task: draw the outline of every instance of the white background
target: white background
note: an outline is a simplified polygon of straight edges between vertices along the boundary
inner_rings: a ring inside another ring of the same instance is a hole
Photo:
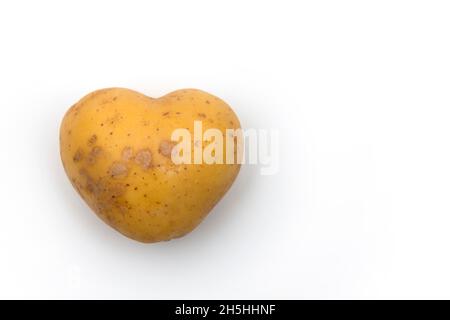
[[[148,299],[245,298],[450,298],[450,146],[450,2],[444,1],[67,1],[0,1],[0,169],[0,298],[144,298]],[[128,87],[156,97],[176,89],[191,87],[207,90],[228,102],[236,110],[244,127],[280,130],[280,172],[271,176],[261,176],[257,166],[245,166],[230,192],[194,232],[180,240],[148,245],[128,240],[102,223],[78,197],[65,176],[59,157],[58,132],[60,122],[67,108],[91,90],[113,86]]]

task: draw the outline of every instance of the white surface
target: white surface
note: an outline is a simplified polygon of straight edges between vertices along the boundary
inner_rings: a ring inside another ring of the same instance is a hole
[[[126,1],[0,1],[1,174],[0,273],[0,298],[353,298],[450,298],[450,231],[450,123],[450,2],[439,1]],[[281,130],[280,172],[272,176],[260,176],[258,167],[245,167],[230,192],[197,230],[180,240],[150,245],[130,241],[100,222],[76,194],[66,178],[59,159],[58,138],[59,122],[68,107],[89,91],[108,86],[125,86],[155,97],[183,87],[197,87],[222,97],[234,107],[245,127]]]

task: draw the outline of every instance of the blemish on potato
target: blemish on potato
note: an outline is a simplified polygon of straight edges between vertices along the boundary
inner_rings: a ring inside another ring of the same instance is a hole
[[[121,155],[122,159],[122,160],[127,161],[131,160],[133,156],[133,149],[130,147],[125,147],[122,151]]]
[[[146,170],[149,168],[150,168],[152,160],[152,154],[150,150],[148,149],[142,149],[136,153],[135,159],[134,159],[137,164],[143,169]]]
[[[114,208],[118,208],[121,204],[118,198],[125,193],[126,189],[124,185],[117,183],[113,183],[106,181],[102,178],[95,180],[84,170],[80,170],[80,174],[86,176],[86,190],[95,196],[95,200],[94,205],[98,210],[102,214],[108,213]]]
[[[126,165],[122,163],[118,162],[114,162],[116,163],[113,163],[109,170],[109,174],[110,174],[112,178],[123,178],[127,176],[128,174],[128,169]]]
[[[101,189],[97,183],[89,176],[86,176],[86,189],[88,192],[93,194],[96,195],[100,193]]]
[[[83,151],[80,149],[78,149],[75,154],[74,153],[73,160],[74,162],[78,162],[82,160],[83,158]]]
[[[96,147],[93,147],[88,155],[87,159],[86,159],[88,163],[89,164],[91,165],[95,163],[96,159],[99,157],[102,152],[102,148],[98,146],[94,146]]]
[[[171,153],[173,148],[175,145],[175,143],[171,141],[167,140],[163,140],[160,144],[159,149],[158,148],[159,153],[166,157],[171,157]]]
[[[88,146],[94,146],[97,141],[97,137],[95,134],[91,136],[88,140]]]
[[[206,114],[202,113],[198,113],[197,115],[202,118],[206,118]]]

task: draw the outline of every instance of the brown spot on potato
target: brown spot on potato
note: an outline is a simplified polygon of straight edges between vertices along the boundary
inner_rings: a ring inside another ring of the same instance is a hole
[[[198,113],[197,115],[202,118],[206,118],[206,114],[202,113]]]
[[[87,159],[86,159],[88,163],[89,164],[91,165],[95,163],[96,159],[100,156],[102,152],[102,148],[98,146],[94,146],[96,147],[93,147],[88,155]]]
[[[126,165],[122,163],[118,162],[114,162],[116,163],[113,163],[109,170],[109,174],[110,174],[112,178],[123,178],[127,176],[128,174],[128,169]]]
[[[166,140],[162,140],[159,147],[159,153],[166,157],[171,157],[172,150],[175,145],[176,144],[172,141]]]
[[[168,116],[170,112],[165,112],[161,115],[165,116]]]
[[[141,168],[145,170],[149,168],[150,168],[152,160],[152,154],[150,150],[148,149],[143,149],[137,152],[134,160]]]
[[[97,141],[97,137],[95,134],[91,136],[88,140],[88,146],[94,146]]]
[[[74,153],[73,160],[74,162],[78,162],[82,160],[84,155],[83,156],[83,151],[80,149],[78,149],[75,154]]]
[[[101,189],[99,185],[89,176],[86,176],[86,190],[90,193],[95,194],[93,195],[97,195],[100,193]]]
[[[122,160],[127,161],[131,160],[133,156],[133,151],[131,147],[125,147],[122,151],[121,158],[122,156]]]
[[[85,188],[88,192],[94,196],[94,201],[93,205],[96,209],[99,214],[106,214],[111,213],[112,208],[118,208],[121,204],[119,197],[125,193],[126,187],[122,184],[118,183],[114,183],[104,179],[106,178],[93,179],[85,169],[80,169],[80,175],[84,176],[86,181]]]

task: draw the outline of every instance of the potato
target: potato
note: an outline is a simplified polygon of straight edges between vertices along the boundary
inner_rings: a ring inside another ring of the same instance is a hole
[[[151,98],[132,90],[120,88],[107,88],[90,93],[70,108],[63,118],[60,130],[60,152],[64,168],[73,186],[93,211],[106,223],[124,235],[135,240],[148,243],[168,240],[180,237],[192,231],[206,216],[232,185],[240,169],[236,159],[240,148],[234,148],[235,162],[230,164],[177,163],[172,160],[179,142],[171,140],[173,131],[182,127],[191,135],[191,149],[178,153],[185,156],[199,144],[206,148],[208,143],[194,136],[194,121],[201,121],[203,132],[210,128],[218,128],[225,139],[226,129],[240,129],[240,121],[228,105],[217,97],[202,91],[193,89],[179,90],[156,99]]]

